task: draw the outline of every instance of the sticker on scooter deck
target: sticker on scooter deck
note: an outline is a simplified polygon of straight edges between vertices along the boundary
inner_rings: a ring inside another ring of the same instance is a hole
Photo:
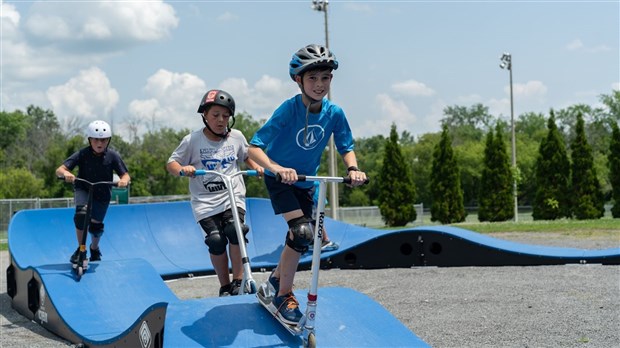
[[[303,332],[303,328],[298,325],[293,325],[283,322],[277,315],[277,310],[275,310],[270,307],[272,300],[269,298],[262,296],[259,289],[256,295],[259,303],[276,319],[279,323],[293,335],[301,335]]]

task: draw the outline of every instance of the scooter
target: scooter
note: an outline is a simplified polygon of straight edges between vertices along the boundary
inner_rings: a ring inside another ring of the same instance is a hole
[[[310,288],[307,294],[307,300],[306,311],[297,325],[291,325],[282,321],[278,318],[277,313],[272,311],[268,305],[274,299],[265,297],[266,292],[265,288],[265,284],[262,284],[257,293],[259,303],[269,311],[283,327],[292,334],[302,338],[304,347],[312,348],[316,348],[316,339],[315,326],[317,302],[318,280],[320,265],[321,249],[322,237],[324,229],[326,186],[327,182],[345,183],[350,185],[351,179],[347,177],[336,177],[314,176],[298,175],[298,181],[319,181],[319,194],[315,217],[317,222],[315,226],[311,268],[311,279]],[[276,181],[281,181],[281,177],[277,174]],[[367,184],[368,180],[364,183]]]
[[[76,176],[75,181],[80,181],[89,185],[88,200],[86,207],[86,211],[85,218],[82,230],[83,232],[79,247],[80,251],[77,262],[72,265],[72,269],[76,277],[76,280],[79,281],[88,268],[88,261],[86,245],[89,224],[91,217],[94,187],[98,185],[102,185],[117,186],[117,182],[106,181],[94,182],[94,183]],[[59,180],[64,180],[64,177],[58,177]]]
[[[253,278],[249,259],[246,247],[245,238],[241,224],[239,214],[236,208],[236,202],[233,187],[233,178],[240,175],[253,176],[259,176],[258,172],[254,170],[239,171],[231,175],[229,175],[215,171],[198,169],[194,175],[200,176],[209,175],[215,175],[220,177],[223,181],[228,193],[229,199],[231,203],[231,210],[239,244],[243,267],[243,273],[242,282],[240,288],[240,294],[255,294],[257,290],[256,282]],[[179,172],[182,177],[184,172]]]

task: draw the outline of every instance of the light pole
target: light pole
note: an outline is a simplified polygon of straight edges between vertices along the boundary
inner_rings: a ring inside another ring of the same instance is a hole
[[[339,218],[339,199],[337,183],[333,182],[329,184],[329,200],[331,207],[331,217],[337,221]],[[329,49],[328,20],[328,13],[327,9],[328,5],[328,0],[312,0],[312,9],[324,13],[325,42],[325,46]],[[333,135],[331,135],[329,140],[328,151],[328,168],[329,176],[335,177],[337,174],[336,152]],[[331,101],[331,88],[327,96]]]
[[[500,68],[509,70],[510,84],[510,97],[511,119],[511,131],[512,153],[513,184],[514,210],[514,221],[518,223],[518,201],[517,182],[516,173],[517,175],[516,154],[515,129],[514,116],[513,90],[512,73],[512,57],[510,53],[504,53],[500,58],[501,62],[500,64]]]

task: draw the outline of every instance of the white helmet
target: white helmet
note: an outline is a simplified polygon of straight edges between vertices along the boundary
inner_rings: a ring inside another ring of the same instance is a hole
[[[99,120],[91,122],[88,126],[86,134],[88,138],[96,138],[100,139],[111,138],[112,135],[111,128],[107,122]]]

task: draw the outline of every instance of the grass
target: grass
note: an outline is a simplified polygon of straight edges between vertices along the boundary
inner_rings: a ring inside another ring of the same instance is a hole
[[[553,233],[563,235],[569,235],[582,238],[609,236],[620,239],[620,220],[608,218],[594,220],[579,220],[567,219],[557,220],[513,222],[473,223],[467,223],[453,224],[452,226],[458,227],[485,234],[494,233],[519,232],[520,233]]]

